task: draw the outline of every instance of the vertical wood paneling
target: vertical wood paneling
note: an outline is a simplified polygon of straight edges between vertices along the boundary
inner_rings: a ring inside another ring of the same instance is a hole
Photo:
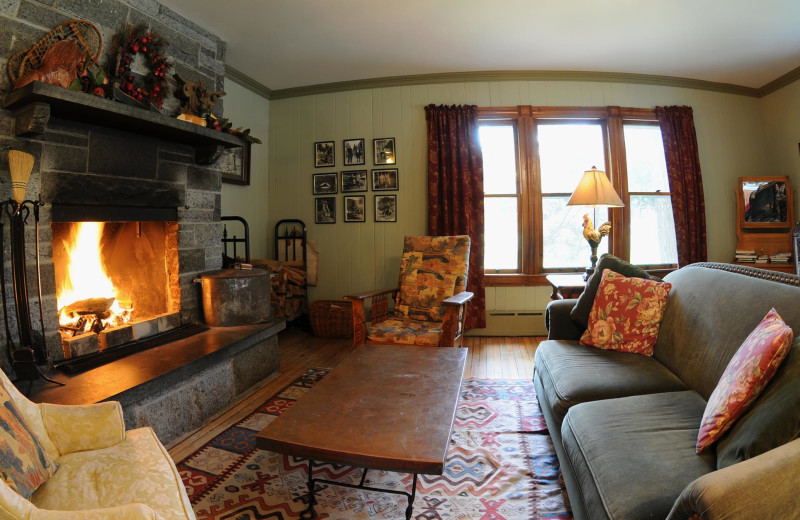
[[[770,171],[764,160],[763,140],[779,131],[762,132],[759,99],[695,90],[657,86],[588,82],[507,81],[421,85],[361,90],[274,101],[269,105],[269,205],[268,229],[280,218],[302,218],[307,222],[310,236],[317,239],[320,253],[320,286],[309,291],[311,299],[340,298],[347,293],[396,285],[403,235],[425,233],[427,225],[427,136],[424,108],[427,104],[476,104],[480,106],[535,105],[651,107],[657,105],[687,104],[694,108],[706,196],[710,260],[727,261],[735,245],[731,194],[738,176],[747,175],[794,173]],[[396,137],[400,186],[398,196],[398,224],[374,223],[374,191],[366,192],[367,223],[349,224],[343,223],[343,195],[337,195],[337,224],[315,226],[310,174],[329,170],[313,168],[313,141],[336,140],[336,172],[343,170],[342,139],[365,138],[368,173],[373,167],[372,138]],[[500,287],[487,289],[487,308],[501,310],[541,310],[549,300],[549,287],[510,288]],[[781,164],[798,169],[797,158],[786,155]],[[786,133],[791,125],[783,123],[780,131]],[[796,135],[782,140],[798,139]]]

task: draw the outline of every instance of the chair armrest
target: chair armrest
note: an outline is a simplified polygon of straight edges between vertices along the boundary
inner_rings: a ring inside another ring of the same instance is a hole
[[[548,339],[553,340],[579,340],[582,334],[584,329],[574,322],[570,316],[570,312],[576,303],[577,299],[567,299],[563,300],[553,300],[547,305],[545,319],[546,325],[549,332]]]
[[[89,405],[57,405],[45,403],[40,404],[42,416],[47,433],[59,451],[61,455],[75,452],[93,450],[105,448],[118,444],[125,439],[125,428],[121,406],[116,400]]]
[[[349,300],[359,300],[363,301],[377,296],[385,294],[394,293],[398,291],[398,288],[394,288],[390,289],[385,289],[366,292],[360,293],[353,295],[348,295],[344,296],[344,299]]]
[[[161,518],[152,508],[145,504],[137,503],[132,503],[121,506],[98,509],[75,511],[69,511],[37,509],[32,512],[29,518],[31,520],[157,520]]]
[[[459,306],[463,305],[473,298],[474,293],[466,291],[462,291],[462,292],[455,295],[446,299],[442,302],[444,305]]]
[[[668,520],[683,520],[689,518],[709,519],[736,518],[785,518],[788,512],[796,514],[800,509],[800,494],[797,490],[797,484],[800,480],[800,439],[797,439],[763,454],[705,475],[695,480],[685,488],[672,508]]]

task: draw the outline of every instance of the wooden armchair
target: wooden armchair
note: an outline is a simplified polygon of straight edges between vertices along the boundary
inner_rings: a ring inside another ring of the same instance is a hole
[[[463,326],[467,303],[473,297],[473,293],[465,291],[469,264],[470,240],[468,236],[456,236],[434,237],[405,237],[404,251],[401,262],[399,287],[344,296],[353,303],[354,348],[363,343],[374,344],[395,344],[450,347],[461,346]],[[367,321],[364,303],[371,299],[371,319]],[[389,308],[390,294],[395,303],[393,313]]]

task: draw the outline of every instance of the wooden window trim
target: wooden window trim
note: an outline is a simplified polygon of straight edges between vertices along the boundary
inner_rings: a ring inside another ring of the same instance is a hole
[[[658,125],[654,109],[611,106],[605,107],[589,107],[517,106],[512,107],[478,107],[480,124],[499,124],[513,122],[517,147],[518,213],[519,272],[489,270],[485,272],[487,286],[529,286],[548,285],[545,275],[557,272],[581,272],[583,268],[543,269],[543,234],[535,224],[542,221],[541,173],[538,158],[537,127],[539,123],[551,124],[559,119],[570,124],[580,120],[602,124],[606,164],[605,170],[613,185],[625,203],[624,208],[609,208],[609,218],[612,223],[612,233],[608,251],[621,258],[630,258],[630,195],[654,195],[669,196],[669,192],[628,192],[626,159],[624,137],[624,124]],[[642,266],[652,272],[665,273],[675,269],[675,265]],[[549,192],[546,196],[557,196]]]

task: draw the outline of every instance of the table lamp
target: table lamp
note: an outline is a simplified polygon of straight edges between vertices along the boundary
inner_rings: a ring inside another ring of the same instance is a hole
[[[597,249],[603,237],[609,234],[611,229],[611,223],[607,222],[594,229],[594,220],[596,220],[596,210],[597,206],[614,207],[623,207],[624,204],[614,189],[610,181],[604,172],[593,166],[591,170],[587,170],[567,203],[568,206],[590,205],[594,208],[593,221],[586,213],[583,217],[583,234],[591,248],[591,266],[587,268],[584,277],[584,281],[594,272],[597,260]]]

